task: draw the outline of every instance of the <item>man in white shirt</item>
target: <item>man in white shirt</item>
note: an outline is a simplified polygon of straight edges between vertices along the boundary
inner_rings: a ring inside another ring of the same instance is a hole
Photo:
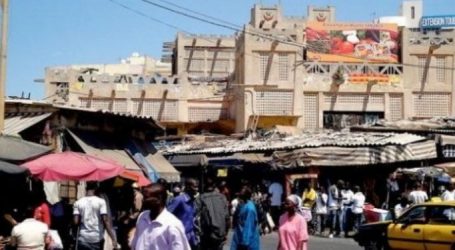
[[[74,205],[73,216],[74,214],[74,223],[78,228],[78,234],[76,250],[100,250],[104,248],[104,229],[106,228],[108,234],[112,240],[112,244],[117,249],[118,244],[113,230],[108,218],[108,214],[106,202],[102,199],[96,196],[95,193],[98,186],[96,182],[87,182],[86,187],[86,196],[76,201]]]
[[[455,200],[455,196],[454,187],[452,183],[451,182],[446,190],[442,193],[441,198],[442,201],[453,201]]]
[[[351,209],[352,201],[354,194],[350,188],[348,183],[346,184],[341,185],[340,191],[341,199],[339,221],[340,229],[344,231],[346,237],[347,235],[349,230],[348,225],[349,217],[348,219],[349,213],[347,212]]]
[[[403,214],[410,205],[409,206],[408,198],[404,196],[402,196],[398,204],[396,204],[394,208],[395,218],[397,218]]]
[[[145,210],[141,214],[138,219],[136,226],[136,230],[131,245],[131,250],[160,250],[164,249],[169,250],[191,250],[189,243],[186,237],[184,227],[181,221],[171,213],[167,211],[165,207],[167,199],[167,192],[163,185],[156,183],[144,188],[144,201],[143,205]]]
[[[46,245],[48,242],[48,226],[44,223],[34,219],[34,211],[33,207],[28,207],[26,210],[26,215],[27,219],[13,227],[11,234],[11,240],[10,245],[18,249],[37,250],[44,250]]]
[[[354,229],[357,231],[361,223],[363,216],[363,209],[365,202],[365,198],[364,194],[360,191],[360,187],[358,186],[354,186],[353,190],[354,194],[352,198],[352,212],[354,219]]]
[[[316,231],[318,234],[322,234],[325,228],[326,223],[327,219],[328,210],[327,206],[328,198],[327,192],[326,194],[325,189],[323,186],[319,186],[317,192],[316,205],[315,209],[316,217]]]
[[[414,204],[419,204],[423,203],[428,200],[428,196],[426,192],[422,190],[422,185],[419,181],[414,184],[413,191],[410,192],[408,200],[409,200],[411,204],[416,205]]]
[[[270,185],[268,189],[268,193],[270,194],[271,206],[271,214],[274,221],[275,225],[279,225],[278,221],[281,214],[280,207],[281,209],[283,194],[283,187],[279,182],[275,181]]]

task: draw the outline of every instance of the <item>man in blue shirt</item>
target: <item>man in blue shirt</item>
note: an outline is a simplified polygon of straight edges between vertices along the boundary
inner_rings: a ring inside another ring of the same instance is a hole
[[[251,200],[251,194],[252,192],[250,188],[244,185],[240,192],[241,205],[237,209],[234,215],[234,230],[232,242],[230,250],[260,250],[260,240],[258,220],[257,212],[255,204]]]
[[[177,217],[183,224],[185,229],[185,233],[188,240],[190,244],[192,249],[198,249],[199,241],[196,236],[195,219],[195,198],[198,192],[198,181],[190,178],[186,180],[185,187],[185,191],[180,195],[174,198],[169,204],[167,209]]]

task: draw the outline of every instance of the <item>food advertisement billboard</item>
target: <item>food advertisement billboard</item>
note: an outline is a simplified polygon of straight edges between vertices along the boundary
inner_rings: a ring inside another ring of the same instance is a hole
[[[400,45],[400,35],[396,24],[352,23],[331,23],[309,22],[305,31],[306,35],[307,55],[307,59],[311,61],[332,62],[362,62],[366,61],[370,63],[397,63]]]

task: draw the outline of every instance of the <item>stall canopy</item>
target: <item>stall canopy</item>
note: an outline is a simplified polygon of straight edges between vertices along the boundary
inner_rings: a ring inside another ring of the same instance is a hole
[[[85,153],[94,156],[112,160],[118,163],[128,170],[141,172],[142,171],[138,164],[131,158],[125,150],[114,147],[108,143],[104,139],[100,140],[91,133],[79,133],[68,130],[68,132],[82,149]]]
[[[10,163],[2,161],[0,161],[0,175],[11,175],[20,174],[24,174],[28,172],[27,168]]]
[[[176,182],[180,181],[180,174],[161,154],[157,153],[153,154],[152,149],[148,149],[146,145],[136,140],[131,139],[126,141],[118,140],[113,140],[112,138],[89,132],[76,131],[72,130],[67,130],[71,136],[82,149],[82,150],[88,154],[113,160],[124,166],[126,170],[135,171],[142,174],[146,173],[147,177],[154,182],[156,182],[158,178],[163,178],[170,182]]]
[[[147,169],[149,177],[152,181],[156,181],[157,179],[162,178],[170,182],[180,182],[180,174],[170,162],[150,144],[148,144],[135,140],[133,140],[128,143],[127,148],[132,155],[133,155],[134,159]]]
[[[4,135],[6,136],[0,136],[0,160],[12,162],[20,162],[35,158],[45,154],[51,151],[51,148],[38,144],[30,142],[14,136],[10,136]]]
[[[85,154],[67,151],[68,152],[49,154],[27,162],[22,165],[30,170],[31,174],[44,181],[102,181],[117,176],[123,172],[124,168],[115,162],[99,158]]]
[[[308,166],[359,166],[394,163],[398,162],[427,160],[437,158],[436,143],[423,136],[405,133],[356,133],[341,131],[324,131],[316,133],[303,133],[299,135],[287,136],[280,136],[274,135],[257,139],[247,139],[239,140],[232,138],[210,142],[205,141],[185,143],[164,149],[163,152],[175,166],[198,166],[204,157],[209,157],[209,164],[226,164],[231,163],[235,165],[245,162],[257,161],[269,164],[275,168],[290,168]],[[269,158],[265,156],[273,155]]]
[[[307,166],[355,166],[370,165],[385,164],[399,162],[432,159],[437,158],[436,147],[434,141],[424,141],[403,145],[393,145],[370,147],[328,147],[306,148],[290,151],[278,151],[273,154],[274,159],[272,165],[277,168],[289,168]]]

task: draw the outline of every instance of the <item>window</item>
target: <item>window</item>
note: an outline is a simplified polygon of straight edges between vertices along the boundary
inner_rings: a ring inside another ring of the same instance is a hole
[[[426,207],[422,206],[418,206],[411,209],[398,219],[398,223],[408,223],[425,222],[425,213]]]
[[[413,5],[411,8],[411,19],[415,19],[415,8]]]
[[[266,80],[267,77],[268,79],[269,72],[267,72],[268,68],[270,54],[266,52],[262,52],[259,54],[260,60],[260,75],[262,80]]]
[[[288,80],[289,72],[289,66],[288,53],[279,53],[278,57],[279,59],[279,80],[282,81],[286,81]]]
[[[455,224],[455,208],[446,206],[441,206],[439,207],[432,207],[429,214],[429,219],[428,223],[431,224]]]
[[[436,57],[436,78],[438,82],[445,82],[445,66],[446,68],[445,61],[445,57]]]

